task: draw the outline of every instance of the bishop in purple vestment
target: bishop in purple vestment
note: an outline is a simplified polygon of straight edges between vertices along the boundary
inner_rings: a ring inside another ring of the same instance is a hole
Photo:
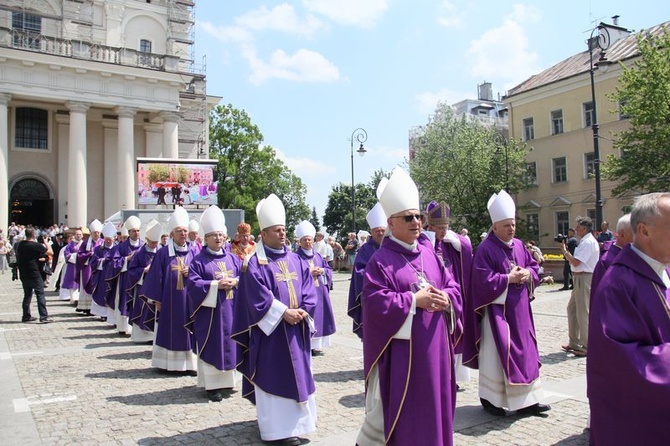
[[[421,233],[418,191],[410,176],[398,167],[387,182],[378,188],[377,195],[388,218],[387,222],[391,235],[386,237],[365,268],[362,297],[364,335],[363,342],[366,394],[366,417],[356,442],[362,446],[381,444],[394,445],[453,445],[453,420],[455,405],[456,385],[454,377],[453,346],[450,332],[456,319],[454,309],[460,300],[459,286],[441,263],[432,247],[417,241]]]
[[[490,198],[488,206],[493,223],[491,232],[479,246],[474,256],[471,277],[470,300],[466,302],[466,315],[470,315],[472,321],[466,321],[463,356],[463,365],[479,370],[479,396],[484,409],[494,415],[505,416],[505,408],[533,415],[549,410],[549,406],[538,403],[543,396],[540,381],[540,364],[531,305],[534,289],[539,284],[538,265],[520,240],[515,238],[515,205],[513,200],[504,190]]]
[[[626,214],[619,219],[616,227],[616,231],[614,235],[615,239],[612,243],[600,258],[594,270],[591,282],[591,291],[589,304],[592,308],[596,292],[597,287],[601,281],[605,273],[620,253],[623,247],[633,242],[633,231],[630,222],[630,214]]]
[[[106,304],[107,284],[105,281],[106,275],[106,269],[110,264],[113,251],[116,234],[116,229],[113,224],[108,222],[104,225],[102,230],[103,236],[103,243],[95,248],[90,261],[91,275],[85,286],[85,291],[92,295],[91,313],[98,316],[102,316],[103,320],[107,320],[108,312]]]
[[[285,212],[282,203],[276,195],[272,194],[257,205],[257,212],[262,232],[262,242],[258,243],[254,255],[249,258],[240,278],[238,301],[235,306],[233,339],[239,344],[238,357],[238,370],[244,375],[243,396],[256,404],[261,438],[265,441],[287,439],[298,445],[297,435],[308,433],[316,429],[315,383],[311,371],[311,339],[314,329],[312,317],[317,301],[313,278],[308,265],[286,247]]]
[[[664,445],[670,443],[670,424],[667,419],[670,406],[670,193],[653,193],[636,198],[631,211],[631,223],[635,236],[634,244],[625,246],[605,274],[597,289],[590,316],[587,368],[587,391],[591,412],[590,445]]]
[[[315,309],[312,315],[316,332],[311,340],[312,346],[312,355],[317,356],[322,354],[320,349],[331,345],[331,337],[336,331],[335,321],[329,292],[332,284],[332,268],[314,248],[314,239],[317,229],[308,221],[302,221],[296,229],[296,235],[299,240],[299,247],[296,252],[308,265],[313,278],[313,282],[317,298]]]
[[[188,229],[188,214],[184,208],[178,206],[168,222],[172,238],[168,241],[167,246],[158,250],[152,262],[141,289],[141,294],[151,302],[155,303],[158,314],[155,330],[156,335],[152,352],[152,366],[166,371],[196,371],[196,358],[193,352],[194,346],[194,337],[185,327],[189,316],[188,311],[187,292],[188,268],[194,256],[186,241]]]
[[[74,239],[63,248],[64,252],[64,257],[66,264],[65,271],[62,276],[60,288],[61,290],[60,295],[61,299],[73,302],[78,300],[78,293],[80,286],[80,277],[77,270],[76,264],[78,251],[82,245],[83,235],[83,231],[79,228],[74,228]]]
[[[91,315],[91,307],[92,299],[90,293],[86,292],[86,287],[91,275],[91,261],[94,249],[103,243],[103,238],[101,237],[102,223],[95,219],[89,226],[90,236],[83,241],[77,254],[77,259],[76,266],[78,271],[80,287],[79,294],[79,299],[76,311],[81,312],[87,315]]]
[[[144,244],[142,248],[138,249],[128,262],[125,285],[130,296],[132,296],[132,308],[129,316],[129,320],[132,325],[131,339],[135,342],[140,343],[144,342],[149,343],[153,341],[154,323],[156,315],[154,304],[150,304],[146,298],[140,291],[145,276],[148,272],[151,264],[157,252],[157,242],[147,239],[147,243]]]

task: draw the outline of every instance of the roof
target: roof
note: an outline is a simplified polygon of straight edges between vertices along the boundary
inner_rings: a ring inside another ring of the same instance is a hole
[[[510,89],[504,99],[556,82],[578,75],[589,72],[590,63],[590,57],[588,49],[580,53],[574,55],[558,63],[538,74],[532,76],[520,84]],[[664,27],[670,28],[670,21],[630,35],[614,42],[605,52],[606,59],[608,63],[616,63],[624,61],[638,55],[637,44],[637,36],[641,33],[650,34],[656,36],[662,34]],[[593,55],[594,60],[597,61],[600,56],[599,50],[594,50]]]

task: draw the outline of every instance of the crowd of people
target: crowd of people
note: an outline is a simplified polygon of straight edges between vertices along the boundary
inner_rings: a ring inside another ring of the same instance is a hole
[[[470,369],[478,369],[478,393],[483,410],[494,416],[519,415],[546,417],[551,408],[545,404],[540,369],[541,365],[531,303],[542,278],[543,257],[536,243],[516,238],[515,200],[503,190],[491,196],[487,206],[492,226],[474,250],[466,231],[451,231],[449,204],[433,201],[421,210],[417,186],[404,170],[397,169],[377,187],[378,202],[366,215],[369,233],[349,233],[344,247],[304,220],[295,229],[295,247],[288,242],[284,204],[272,193],[255,208],[262,233],[254,240],[248,224],[241,223],[230,241],[223,211],[212,205],[195,222],[183,207],[176,207],[165,230],[154,220],[145,227],[145,240],[140,240],[141,221],[133,216],[120,227],[94,220],[87,228],[55,228],[55,242],[49,243],[50,229],[11,230],[12,240],[0,240],[0,255],[8,244],[15,250],[24,290],[23,322],[33,322],[29,306],[34,291],[41,322],[51,322],[44,298],[44,265],[52,255],[53,283],[60,285],[60,297],[70,299],[83,316],[96,316],[136,342],[152,344],[152,366],[164,373],[193,373],[211,401],[222,401],[241,387],[243,397],[255,404],[262,440],[285,445],[301,445],[300,437],[317,429],[316,388],[311,369],[311,357],[323,354],[336,330],[330,295],[337,259],[346,258],[351,275],[347,312],[353,321],[352,331],[362,340],[365,381],[365,418],[357,439],[357,445],[453,444],[453,421],[459,383],[470,381]],[[564,288],[571,291],[567,309],[567,344],[559,347],[570,355],[586,358],[592,444],[662,444],[670,438],[670,429],[662,419],[670,391],[670,193],[657,193],[637,197],[630,213],[620,218],[614,233],[604,224],[596,238],[589,217],[578,217],[573,235],[557,240],[571,274],[564,275]]]

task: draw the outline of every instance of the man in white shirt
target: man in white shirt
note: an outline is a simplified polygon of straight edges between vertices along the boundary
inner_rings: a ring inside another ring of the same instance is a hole
[[[573,288],[567,308],[569,339],[569,343],[561,348],[579,357],[586,357],[588,345],[588,328],[591,287],[593,272],[599,260],[599,245],[592,233],[593,222],[589,217],[577,217],[578,224],[575,231],[580,240],[579,244],[572,255],[564,244],[561,245],[565,259],[570,263],[573,276]]]

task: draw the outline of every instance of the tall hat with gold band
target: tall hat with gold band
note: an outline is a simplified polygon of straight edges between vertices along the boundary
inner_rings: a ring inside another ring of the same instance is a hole
[[[270,194],[267,198],[261,200],[257,205],[256,212],[261,230],[277,225],[285,225],[286,220],[285,209],[283,204],[279,198],[274,194]]]
[[[88,228],[91,233],[98,232],[98,233],[102,231],[103,224],[97,219],[95,219],[89,224]]]
[[[224,215],[221,209],[217,205],[212,205],[203,212],[200,219],[200,225],[205,235],[215,232],[222,232],[227,235],[227,228]],[[191,223],[193,223],[192,219]]]
[[[161,224],[155,219],[153,219],[147,224],[145,238],[150,241],[156,242],[160,241],[163,230]]]
[[[386,216],[390,217],[405,210],[412,209],[419,209],[420,204],[418,188],[407,172],[400,167],[396,167],[393,171],[388,181],[381,181],[377,189],[377,196]]]
[[[168,229],[171,233],[175,228],[180,227],[188,228],[189,222],[189,216],[187,211],[182,207],[177,207],[171,215],[168,221]]]
[[[310,236],[314,238],[316,234],[316,230],[312,223],[308,221],[304,220],[297,225],[295,229],[296,236],[299,240],[306,236]]]
[[[101,231],[104,238],[115,238],[117,233],[117,229],[115,225],[111,222],[106,222],[103,226]]]
[[[501,190],[500,192],[491,196],[487,204],[488,211],[491,217],[492,223],[508,219],[515,218],[515,212],[516,210],[514,200],[505,190]]]
[[[386,228],[388,225],[387,221],[387,217],[382,207],[381,203],[378,202],[366,215],[366,220],[368,224],[370,229],[374,229],[380,227]]]
[[[443,225],[448,225],[450,220],[450,209],[449,205],[445,202],[441,202],[431,201],[428,205],[426,209],[426,220],[429,225],[434,225],[438,226]]]
[[[251,227],[248,223],[242,222],[238,224],[237,229],[237,233],[240,235],[250,235],[251,233]]]
[[[123,225],[124,228],[129,231],[130,230],[139,230],[141,227],[141,220],[136,216],[131,216],[126,219],[126,220]]]

